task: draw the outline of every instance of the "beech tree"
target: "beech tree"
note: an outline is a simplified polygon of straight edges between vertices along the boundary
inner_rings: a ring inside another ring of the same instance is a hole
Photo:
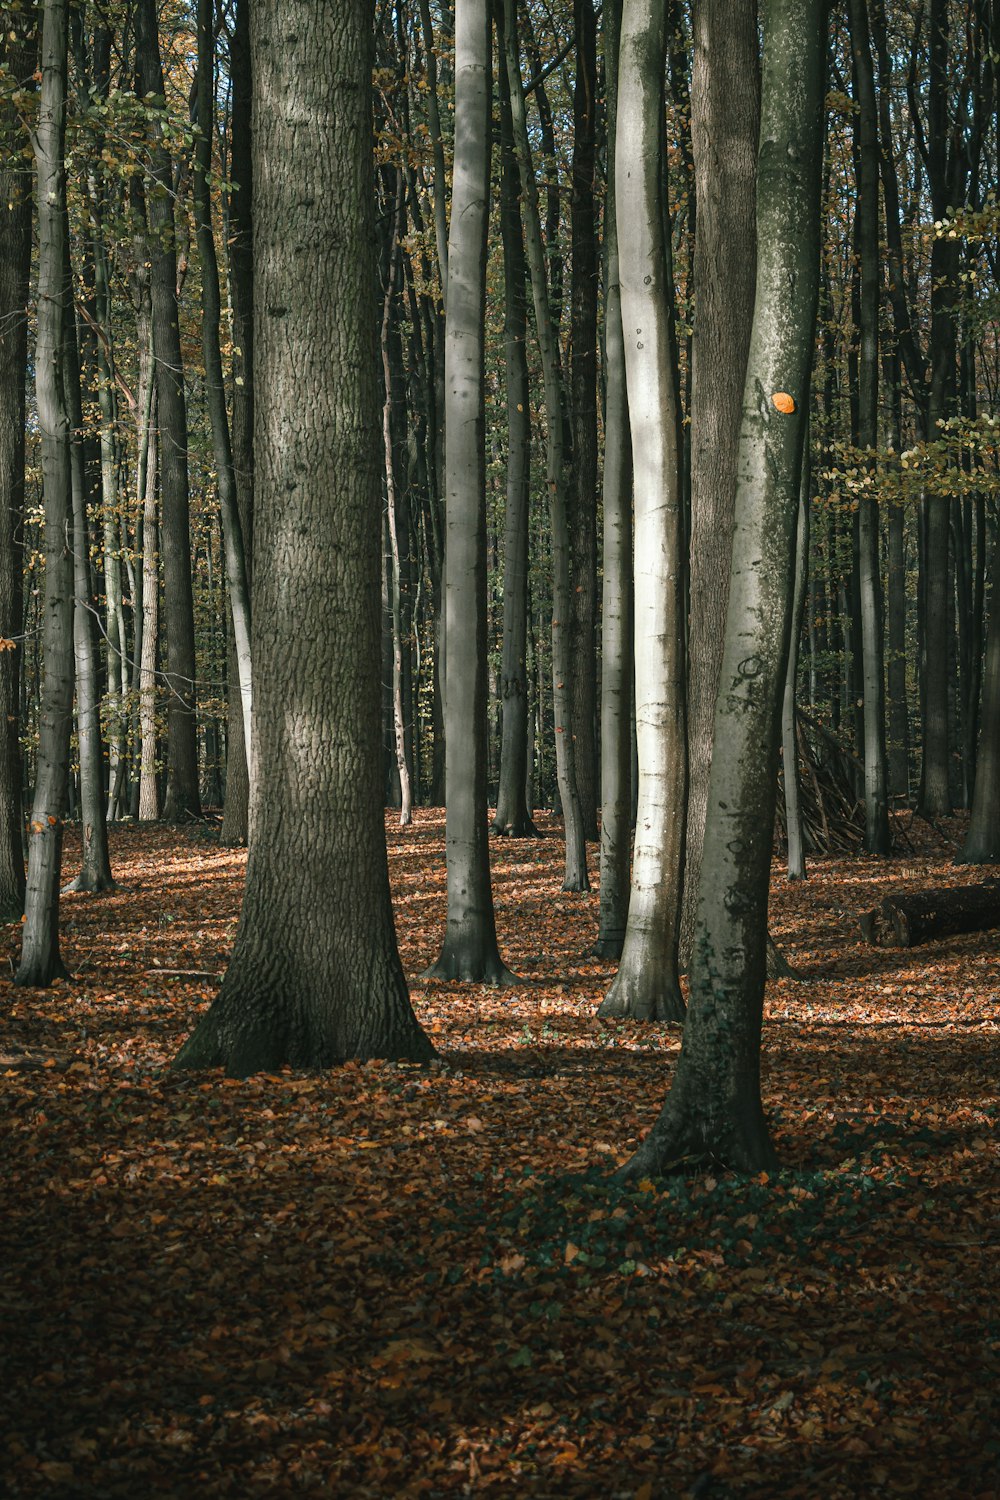
[[[820,161],[822,156],[826,6],[823,0],[765,0],[761,129],[757,181],[757,282],[737,460],[736,515],[720,685],[717,697],[705,840],[692,960],[689,1006],[678,1067],[659,1119],[623,1172],[628,1176],[663,1173],[690,1159],[715,1159],[739,1170],[758,1171],[776,1164],[760,1098],[759,1052],[764,988],[767,910],[781,701],[787,660],[793,559],[807,388],[814,334],[818,286]]]
[[[14,983],[42,987],[67,973],[60,954],[58,915],[63,831],[66,806],[73,686],[73,582],[70,426],[63,385],[63,367],[66,320],[72,316],[71,290],[66,273],[66,175],[65,150],[68,34],[68,0],[45,0],[42,12],[39,112],[34,134],[38,214],[38,328],[35,354],[36,398],[40,437],[44,510],[45,568],[42,637],[43,672],[35,789],[29,828],[27,883],[21,959]]]
[[[0,656],[0,919],[16,921],[23,911],[25,887],[23,854],[22,763],[19,734],[19,690],[23,596],[21,542],[24,503],[25,391],[31,251],[32,188],[31,171],[20,152],[23,142],[20,120],[12,96],[6,94],[0,106],[0,638],[4,644]],[[0,12],[0,63],[18,89],[27,87],[35,70],[35,18],[18,8],[5,5]]]
[[[666,9],[661,0],[623,0],[616,133],[616,211],[622,320],[634,477],[634,536],[635,708],[639,782],[631,887],[624,944],[618,971],[599,1014],[662,1021],[683,1020],[684,1008],[678,979],[677,948],[686,786],[682,525],[677,413],[679,395],[670,324],[673,290],[669,249],[665,234],[663,114],[667,41]]]
[[[455,19],[456,152],[448,251],[448,283],[445,344],[445,468],[447,551],[445,582],[446,642],[445,727],[446,739],[446,844],[448,899],[447,924],[442,952],[427,977],[506,983],[514,979],[499,957],[489,868],[486,750],[486,584],[484,355],[485,282],[490,169],[491,21],[487,0],[458,0]]]
[[[256,480],[257,534],[253,652],[256,674],[253,713],[259,772],[253,792],[246,892],[234,952],[219,995],[177,1057],[177,1067],[223,1066],[234,1075],[282,1066],[323,1067],[351,1057],[429,1058],[433,1051],[412,1013],[395,941],[389,893],[379,770],[379,457],[370,92],[373,39],[367,0],[282,0],[252,11],[255,241]]]

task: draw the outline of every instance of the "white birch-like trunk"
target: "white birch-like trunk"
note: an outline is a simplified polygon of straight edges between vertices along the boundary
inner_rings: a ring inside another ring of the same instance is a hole
[[[685,1012],[677,971],[677,941],[686,790],[686,753],[680,472],[676,440],[678,390],[668,327],[673,293],[664,239],[664,75],[667,41],[665,7],[657,0],[624,0],[622,23],[616,153],[616,204],[622,320],[633,461],[635,697],[639,784],[628,919],[620,966],[599,1014],[657,1021],[681,1021]]]
[[[769,1170],[777,1164],[760,1097],[760,1051],[767,936],[766,930],[781,702],[788,653],[796,513],[818,287],[826,0],[765,0],[762,114],[757,193],[758,276],[737,463],[736,520],[690,987],[682,1051],[669,1094],[657,1122],[623,1172],[626,1177],[675,1171],[684,1163],[714,1161],[742,1171]]]

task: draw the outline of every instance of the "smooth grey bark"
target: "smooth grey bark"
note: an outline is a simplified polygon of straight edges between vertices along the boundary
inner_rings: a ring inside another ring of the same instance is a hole
[[[693,269],[695,302],[691,423],[691,501],[688,726],[689,777],[680,948],[682,967],[689,966],[699,885],[734,522],[736,455],[741,419],[741,395],[749,345],[756,272],[755,184],[760,112],[757,0],[696,0],[693,15],[692,139],[697,199],[697,228]]]
[[[444,585],[447,646],[445,672],[447,921],[442,953],[426,977],[503,984],[514,982],[498,952],[490,871],[488,834],[486,712],[486,507],[484,376],[486,263],[490,178],[491,31],[488,0],[458,0],[455,19],[455,155],[448,254],[448,287],[445,338],[445,457],[446,563]]]
[[[956,863],[1000,863],[1000,544],[995,541],[990,576],[991,601],[983,679],[979,741],[970,822],[964,843],[956,858]]]
[[[14,979],[17,985],[44,987],[68,973],[60,955],[58,918],[63,827],[66,810],[73,687],[73,563],[70,543],[72,522],[70,427],[63,386],[63,352],[66,318],[71,315],[71,294],[65,273],[66,197],[65,141],[68,34],[67,0],[45,0],[42,10],[41,81],[38,117],[33,139],[38,211],[38,278],[35,374],[44,504],[45,575],[41,633],[43,657],[35,792],[29,826],[27,883],[20,966]]]
[[[504,259],[504,348],[508,451],[507,455],[501,680],[502,726],[498,795],[493,830],[513,837],[538,837],[526,799],[528,735],[527,631],[531,430],[530,399],[526,344],[527,332],[526,269],[519,199],[518,168],[513,146],[513,133],[505,50],[498,48],[501,162],[500,181],[500,214]],[[502,9],[498,14],[498,30],[503,26]]]
[[[413,796],[407,729],[405,690],[404,635],[408,636],[409,610],[404,623],[404,582],[408,591],[409,575],[407,500],[401,492],[405,483],[401,427],[405,426],[405,410],[399,414],[399,335],[394,323],[401,263],[406,181],[402,170],[396,166],[394,204],[389,230],[389,250],[382,310],[380,343],[383,383],[382,425],[390,570],[388,586],[391,621],[391,710],[396,772],[399,786],[399,826],[411,824]]]
[[[805,879],[807,874],[799,776],[797,689],[800,643],[806,599],[809,565],[810,505],[808,446],[808,429],[803,444],[799,501],[795,535],[794,579],[788,657],[783,695],[781,735],[787,850],[787,875],[789,880]]]
[[[571,575],[571,714],[575,744],[576,781],[586,839],[598,839],[597,815],[600,791],[597,757],[597,490],[598,476],[597,353],[599,256],[595,177],[598,107],[595,0],[573,0],[576,68],[573,95],[573,141],[570,218],[571,243],[569,401],[572,459],[566,493]]]
[[[551,535],[553,600],[551,626],[552,685],[558,787],[564,821],[565,841],[564,891],[589,890],[584,822],[576,780],[576,750],[570,687],[574,666],[571,656],[571,580],[564,455],[562,392],[557,331],[550,298],[540,220],[537,183],[533,169],[518,48],[516,0],[504,0],[504,43],[510,87],[514,145],[521,183],[523,223],[543,377],[546,420],[546,477]]]
[[[156,435],[155,430],[156,386],[151,370],[147,377],[146,398],[140,437],[137,475],[138,501],[142,518],[142,548],[141,567],[142,589],[142,629],[138,667],[138,705],[140,749],[138,816],[141,821],[156,821],[160,814],[157,768],[157,660],[159,633],[159,518],[156,483]]]
[[[187,422],[177,296],[177,270],[172,173],[164,134],[164,89],[159,42],[156,0],[137,0],[135,18],[138,85],[149,115],[149,185],[147,194],[151,287],[159,432],[158,448],[161,500],[161,537],[164,583],[164,679],[167,689],[167,772],[163,814],[168,821],[183,821],[200,813],[196,720],[195,655],[187,457]]]
[[[74,595],[72,628],[75,664],[77,739],[80,771],[81,869],[67,889],[97,894],[114,888],[108,845],[100,709],[101,685],[95,624],[96,612],[91,581],[88,512],[92,501],[90,468],[85,455],[80,363],[72,296],[72,276],[69,254],[68,218],[64,234],[65,275],[67,302],[63,331],[62,364],[63,391],[70,428],[73,582]]]
[[[251,605],[222,363],[220,338],[221,306],[218,265],[213,226],[210,182],[214,125],[214,0],[197,0],[197,125],[193,180],[197,243],[201,265],[202,287],[202,347],[205,366],[205,389],[211,429],[213,454],[221,516],[224,558],[242,713],[244,753],[252,756],[251,725],[252,693],[251,643]]]
[[[684,1014],[677,960],[687,772],[686,758],[682,494],[676,418],[679,394],[669,325],[674,292],[666,246],[664,98],[668,39],[665,7],[657,0],[624,0],[622,19],[616,146],[616,211],[622,320],[634,475],[634,558],[635,708],[639,782],[628,919],[619,969],[598,1014],[656,1021],[681,1021]]]
[[[632,574],[632,461],[622,324],[616,208],[615,163],[619,51],[622,0],[606,0],[603,19],[604,63],[607,110],[607,180],[604,228],[605,303],[604,358],[606,392],[604,421],[601,736],[601,816],[599,932],[595,950],[600,958],[619,959],[624,941],[630,892],[631,826],[632,687],[634,670]]]
[[[22,762],[19,733],[19,695],[23,599],[21,542],[24,502],[25,384],[31,256],[32,173],[21,153],[25,142],[17,112],[6,94],[0,104],[0,638],[4,643],[0,655],[0,921],[17,921],[24,910],[24,886]],[[5,6],[0,15],[0,63],[20,86],[26,86],[34,73],[37,48],[34,16]]]
[[[442,300],[446,303],[448,272],[448,246],[446,169],[438,94],[438,78],[437,55],[430,11],[429,0],[419,0],[419,10],[427,76],[427,102],[428,124],[433,153],[434,171],[432,189],[435,241],[442,295]]]
[[[623,1171],[625,1177],[664,1174],[686,1162],[711,1160],[740,1171],[771,1170],[776,1162],[760,1098],[760,1044],[765,976],[767,911],[781,698],[787,662],[796,509],[818,291],[826,17],[825,0],[764,0],[762,113],[757,188],[757,284],[737,462],[736,520],[689,1000],[681,1054],[667,1100],[651,1132]]]
[[[232,351],[231,438],[237,498],[243,538],[244,562],[252,599],[253,527],[253,430],[254,410],[253,315],[253,257],[252,253],[253,197],[251,136],[251,71],[249,24],[250,0],[236,0],[234,25],[230,48],[231,114],[228,209],[229,296],[232,313]],[[220,842],[226,845],[246,845],[248,835],[249,775],[238,673],[231,669],[228,679],[227,774]]]
[[[859,289],[857,439],[867,462],[873,462],[878,445],[879,308],[881,281],[879,246],[879,148],[874,77],[866,0],[850,0],[850,26],[854,85],[858,109],[855,119],[858,199],[855,211],[860,283]],[[864,844],[868,854],[886,855],[892,850],[888,816],[888,786],[885,730],[884,651],[878,502],[866,492],[860,500],[858,534],[859,600],[862,638],[863,750],[866,819]]]
[[[429,1058],[433,1052],[411,1009],[396,945],[390,900],[379,772],[379,454],[370,88],[373,36],[366,0],[281,0],[252,10],[255,240],[256,473],[257,533],[254,627],[256,761],[246,891],[234,952],[219,995],[177,1057],[177,1067],[223,1066],[235,1076],[282,1066],[325,1067],[351,1057]]]
[[[901,505],[890,502],[888,521],[887,638],[887,673],[889,730],[888,759],[889,792],[891,796],[909,800],[909,731],[906,676],[906,622],[907,614],[905,513]],[[887,388],[891,414],[890,443],[896,453],[902,452],[901,398],[898,355],[894,352],[884,358],[884,384]]]

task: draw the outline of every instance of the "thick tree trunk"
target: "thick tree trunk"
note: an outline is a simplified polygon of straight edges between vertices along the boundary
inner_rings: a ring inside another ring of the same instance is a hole
[[[669,322],[674,290],[666,248],[664,99],[667,34],[665,7],[656,0],[624,0],[616,144],[616,208],[622,319],[634,472],[634,533],[635,705],[639,768],[639,787],[628,919],[619,970],[598,1014],[656,1021],[680,1021],[685,1013],[678,977],[677,950],[687,777],[684,660],[683,519],[676,417],[679,395]]]
[[[516,0],[504,0],[504,42],[510,86],[515,151],[518,161],[522,195],[522,216],[543,374],[546,418],[546,475],[551,533],[553,602],[551,628],[553,700],[557,777],[565,831],[564,891],[589,890],[584,823],[576,779],[576,748],[570,688],[574,667],[571,655],[571,609],[570,546],[567,517],[562,398],[557,327],[550,300],[538,202],[538,188],[532,163],[517,38]]]
[[[695,313],[691,423],[691,501],[688,729],[689,782],[680,950],[682,967],[689,967],[701,867],[716,698],[719,681],[733,531],[736,451],[740,428],[741,398],[753,311],[756,263],[754,201],[760,108],[757,0],[697,0],[694,11],[694,61],[692,95],[692,131],[698,207],[694,265]]]
[[[246,893],[233,957],[218,997],[176,1060],[179,1067],[224,1065],[233,1075],[282,1066],[323,1067],[351,1057],[380,1056],[425,1059],[433,1053],[411,1010],[392,925],[379,774],[378,598],[379,504],[370,92],[372,32],[365,0],[284,0],[253,11],[255,180],[258,537],[254,626],[256,761]]]
[[[0,103],[0,638],[4,644],[0,656],[0,921],[17,921],[24,909],[22,760],[19,733],[19,689],[22,648],[22,562],[21,539],[24,506],[25,384],[31,254],[32,174],[21,153],[25,144],[16,110],[5,93]],[[0,39],[0,62],[17,86],[25,86],[35,70],[34,15],[4,6]]]
[[[605,442],[603,488],[603,591],[602,628],[600,917],[596,953],[604,959],[620,959],[624,942],[630,893],[632,708],[634,665],[632,571],[632,457],[626,385],[616,213],[615,157],[617,124],[617,98],[622,0],[606,0],[604,15],[604,56],[607,99],[607,143],[608,177],[605,205]]]
[[[506,496],[501,687],[503,717],[498,795],[493,830],[515,837],[538,836],[525,799],[528,744],[527,613],[531,423],[527,352],[526,268],[519,201],[518,167],[515,155],[505,51],[498,49],[501,157],[501,227],[504,255],[504,339],[508,449]],[[502,10],[497,29],[502,31]]]
[[[39,242],[37,336],[35,355],[36,394],[45,514],[45,568],[41,634],[43,655],[36,784],[29,829],[28,869],[21,960],[14,983],[42,987],[67,974],[60,955],[58,921],[63,823],[66,812],[73,686],[73,560],[69,542],[72,524],[70,429],[63,387],[63,351],[66,318],[72,315],[71,291],[66,278],[66,204],[65,139],[68,26],[67,0],[46,0],[42,9],[41,92],[35,138]]]
[[[860,920],[863,937],[872,945],[910,947],[942,937],[1000,928],[1000,883],[978,885],[905,893],[884,897],[880,907],[863,914]]]
[[[498,955],[490,872],[487,817],[485,416],[484,407],[485,282],[490,174],[491,27],[487,0],[460,0],[456,13],[455,113],[456,151],[448,257],[449,272],[445,340],[445,464],[447,559],[444,584],[447,646],[445,702],[446,748],[446,829],[448,908],[444,945],[438,961],[428,970],[428,977],[505,984],[514,979]]]
[[[760,1098],[760,1045],[766,954],[766,929],[781,696],[787,661],[795,523],[818,287],[826,7],[822,0],[765,0],[761,139],[757,191],[757,286],[737,463],[736,521],[688,1010],[680,1059],[662,1114],[624,1171],[625,1177],[667,1172],[683,1161],[711,1159],[741,1171],[767,1170],[776,1165]]]
[[[176,285],[177,265],[171,165],[164,142],[164,92],[155,0],[136,0],[136,55],[139,89],[151,112],[150,168],[151,188],[147,195],[158,417],[164,589],[165,680],[167,688],[167,779],[163,814],[168,821],[182,821],[200,814],[196,725],[195,657],[187,459],[187,422]]]

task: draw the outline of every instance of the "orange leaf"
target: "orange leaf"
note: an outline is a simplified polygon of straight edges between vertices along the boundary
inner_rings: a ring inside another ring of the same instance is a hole
[[[796,409],[796,404],[792,396],[785,392],[777,392],[772,395],[772,400],[773,404],[778,411],[784,414],[792,414]]]

